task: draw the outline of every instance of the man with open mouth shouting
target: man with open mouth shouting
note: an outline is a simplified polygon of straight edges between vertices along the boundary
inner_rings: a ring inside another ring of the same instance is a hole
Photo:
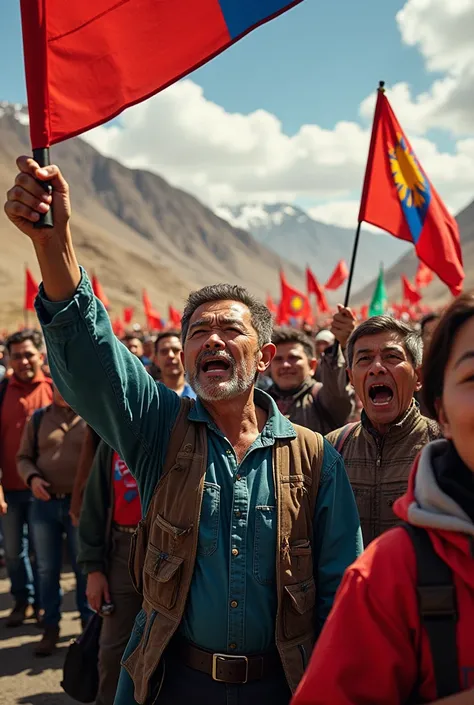
[[[422,416],[413,394],[421,389],[420,375],[423,347],[419,333],[403,323],[386,315],[371,318],[359,326],[349,338],[346,351],[350,380],[363,405],[362,420],[328,434],[327,438],[342,455],[357,501],[365,546],[382,532],[398,523],[392,509],[395,500],[406,491],[410,469],[417,454],[426,444],[440,435],[439,424]]]

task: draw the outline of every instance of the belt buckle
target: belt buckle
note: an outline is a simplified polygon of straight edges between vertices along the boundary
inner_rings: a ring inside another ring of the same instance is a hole
[[[248,680],[248,657],[240,655],[232,655],[221,653],[214,653],[212,660],[212,679],[217,682],[226,682],[226,681],[217,677],[217,662],[219,658],[226,660],[240,660],[245,662],[246,668],[245,675],[245,679],[239,682],[242,684],[246,684]]]

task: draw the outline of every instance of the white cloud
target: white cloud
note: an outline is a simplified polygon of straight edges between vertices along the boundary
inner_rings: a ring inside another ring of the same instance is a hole
[[[316,124],[304,125],[292,136],[285,134],[277,117],[262,109],[248,114],[230,113],[204,96],[202,88],[190,80],[185,80],[123,114],[121,126],[101,126],[84,137],[102,152],[117,158],[129,166],[145,168],[161,174],[174,184],[195,194],[214,208],[220,203],[293,201],[299,198],[316,203],[310,214],[326,222],[342,225],[352,225],[356,216],[367,154],[374,99],[373,94],[361,102],[360,112],[365,124],[341,121],[331,129],[324,129]],[[390,100],[426,172],[451,209],[456,210],[466,204],[473,196],[472,177],[474,169],[474,113],[474,0],[407,0],[397,19],[403,42],[419,49],[430,71],[444,72],[425,93],[414,96],[407,82],[390,87]],[[425,134],[432,128],[446,129],[458,139],[453,153],[443,152]]]

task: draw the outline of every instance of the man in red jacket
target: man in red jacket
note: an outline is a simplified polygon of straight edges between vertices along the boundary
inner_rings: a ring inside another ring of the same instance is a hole
[[[33,606],[35,602],[36,572],[30,563],[29,520],[32,498],[31,492],[17,473],[16,457],[25,424],[34,411],[52,403],[52,382],[42,371],[44,356],[42,351],[43,341],[40,333],[31,329],[14,333],[6,343],[13,372],[12,376],[3,380],[0,386],[0,466],[2,473],[2,482],[7,508],[2,520],[4,536],[7,569],[11,584],[11,593],[14,600],[14,606],[6,624],[11,627],[21,625],[25,618],[33,615]]]

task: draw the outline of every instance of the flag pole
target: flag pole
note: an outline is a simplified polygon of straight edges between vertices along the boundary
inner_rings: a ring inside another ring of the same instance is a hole
[[[346,288],[344,303],[344,307],[347,307],[349,304],[351,289],[352,282],[357,254],[359,242],[362,222],[360,221],[357,227],[352,253],[351,263],[350,268],[348,280]]]
[[[33,148],[33,158],[38,164],[40,168],[41,168],[51,165],[49,147],[43,148]],[[38,221],[34,223],[34,227],[39,229],[50,228],[54,227],[52,207],[51,204],[49,211],[44,214],[40,214],[40,217]],[[39,181],[38,182],[46,193],[52,194],[52,187],[49,182]]]

